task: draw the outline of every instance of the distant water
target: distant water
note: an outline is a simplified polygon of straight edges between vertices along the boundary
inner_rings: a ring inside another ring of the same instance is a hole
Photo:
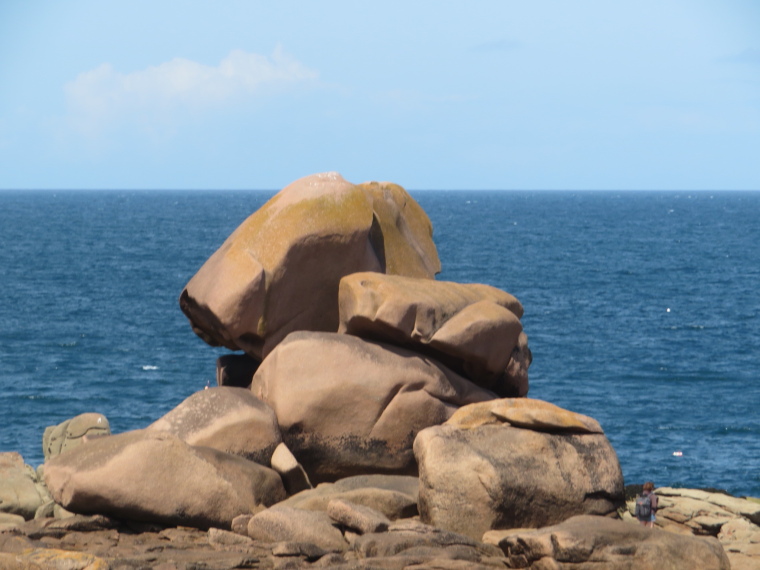
[[[426,191],[413,194],[431,217],[444,270],[439,279],[492,284],[515,294],[525,307],[523,322],[534,355],[530,395],[599,419],[619,456],[627,483],[723,488],[737,495],[760,496],[760,193],[526,192]],[[269,192],[7,192],[0,192],[0,451],[19,451],[32,466],[42,462],[41,439],[44,428],[83,412],[96,411],[107,415],[115,433],[145,426],[215,379],[215,359],[225,351],[208,347],[193,334],[176,301],[184,285],[234,228],[271,196]]]

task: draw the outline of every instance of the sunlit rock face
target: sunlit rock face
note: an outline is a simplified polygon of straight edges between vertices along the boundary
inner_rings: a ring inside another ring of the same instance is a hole
[[[262,359],[289,333],[297,330],[338,331],[338,285],[343,276],[362,270],[432,279],[441,268],[432,236],[432,225],[422,209],[401,186],[387,183],[350,184],[336,172],[307,176],[287,186],[241,224],[188,283],[180,298],[180,306],[191,322],[194,331],[209,344],[243,351]]]

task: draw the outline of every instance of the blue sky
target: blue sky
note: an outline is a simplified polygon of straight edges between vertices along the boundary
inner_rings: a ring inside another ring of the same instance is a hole
[[[278,189],[310,173],[338,170],[350,181],[389,180],[411,189],[760,189],[760,3],[754,0],[520,1],[497,0],[449,1],[241,1],[3,0],[0,4],[0,188],[207,189]]]

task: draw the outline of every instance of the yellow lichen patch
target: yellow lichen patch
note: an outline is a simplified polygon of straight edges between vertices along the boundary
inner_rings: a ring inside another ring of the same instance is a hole
[[[452,425],[464,429],[472,429],[484,425],[502,423],[502,421],[491,413],[491,409],[497,400],[480,402],[467,405],[460,408],[444,423],[447,425]]]
[[[103,559],[93,555],[81,552],[75,552],[56,549],[30,549],[22,552],[17,558],[22,564],[24,568],[42,568],[50,570],[109,570],[109,564]]]
[[[482,425],[496,423],[507,423],[515,427],[540,431],[586,433],[604,433],[598,422],[590,417],[563,409],[553,404],[541,400],[524,398],[507,398],[472,404],[461,408],[445,423],[466,429],[470,429]]]

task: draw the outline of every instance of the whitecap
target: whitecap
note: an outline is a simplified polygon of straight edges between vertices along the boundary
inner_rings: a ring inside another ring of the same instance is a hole
[[[158,367],[153,365],[143,365],[142,368],[145,371],[158,370]]]

